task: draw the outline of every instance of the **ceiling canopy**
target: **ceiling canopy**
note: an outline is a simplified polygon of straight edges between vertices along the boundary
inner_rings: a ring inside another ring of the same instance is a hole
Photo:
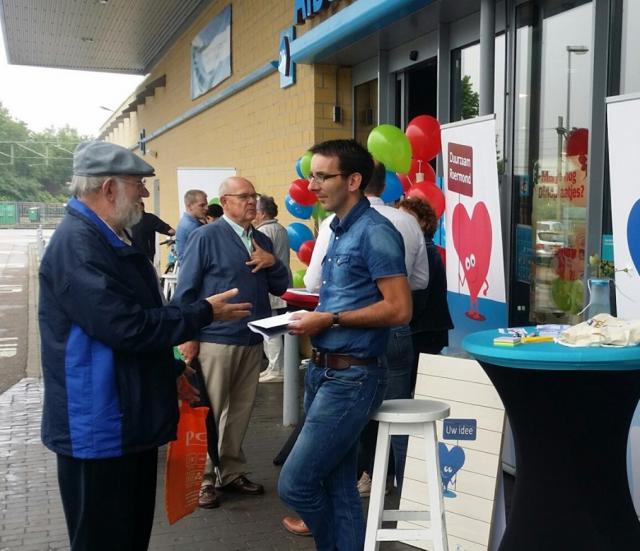
[[[3,30],[8,61],[10,64],[134,74],[146,74],[164,51],[183,30],[212,0],[0,0],[0,21]]]

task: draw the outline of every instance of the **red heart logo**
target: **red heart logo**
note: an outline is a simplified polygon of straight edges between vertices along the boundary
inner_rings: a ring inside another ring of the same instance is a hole
[[[490,262],[492,242],[492,227],[489,213],[484,202],[477,202],[474,208],[471,219],[464,205],[459,203],[455,206],[452,217],[453,242],[465,275],[465,281],[460,280],[462,284],[467,283],[472,303],[475,304],[479,293],[486,281]],[[486,295],[488,288],[488,282],[484,294]]]

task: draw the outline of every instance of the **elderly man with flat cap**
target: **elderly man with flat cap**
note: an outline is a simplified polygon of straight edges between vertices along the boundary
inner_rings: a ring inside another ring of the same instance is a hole
[[[251,303],[228,303],[239,291],[235,289],[180,305],[163,305],[155,271],[144,254],[131,244],[127,229],[141,218],[140,199],[149,195],[142,178],[154,175],[154,168],[122,146],[96,141],[81,143],[74,152],[73,175],[67,213],[53,235],[41,262],[39,316],[42,345],[42,363],[45,387],[42,432],[43,443],[57,454],[58,478],[72,550],[147,550],[153,521],[156,484],[157,448],[176,438],[178,414],[177,378],[184,377],[185,364],[173,359],[172,346],[197,336],[201,328],[216,320],[235,320],[250,314]],[[191,400],[198,394],[186,383],[181,398]]]

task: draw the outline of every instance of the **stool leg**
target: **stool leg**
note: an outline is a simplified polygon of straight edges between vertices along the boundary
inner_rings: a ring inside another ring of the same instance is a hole
[[[383,422],[379,422],[374,463],[374,467],[372,475],[372,485],[370,497],[366,529],[364,551],[378,551],[379,547],[379,543],[377,540],[377,531],[381,528],[384,505],[386,478],[388,463],[390,440],[390,427],[389,423]]]
[[[448,551],[448,544],[445,519],[444,514],[444,507],[442,485],[438,452],[438,445],[435,422],[429,422],[424,424],[424,439],[426,451],[426,458],[428,466],[427,471],[427,478],[429,489],[429,496],[431,527],[433,537],[434,551]]]

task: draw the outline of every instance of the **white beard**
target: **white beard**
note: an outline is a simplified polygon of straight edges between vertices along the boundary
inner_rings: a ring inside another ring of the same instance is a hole
[[[124,228],[129,228],[138,223],[142,217],[142,212],[137,199],[134,203],[127,196],[124,187],[126,184],[122,182],[118,182],[118,194],[116,198],[114,218],[118,226]]]

